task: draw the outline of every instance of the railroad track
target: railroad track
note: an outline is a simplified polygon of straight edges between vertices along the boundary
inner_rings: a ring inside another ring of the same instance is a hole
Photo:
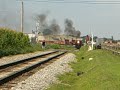
[[[18,77],[27,72],[28,73],[35,68],[41,65],[43,65],[48,62],[55,59],[56,58],[57,58],[65,54],[67,52],[65,51],[53,51],[45,54],[43,54],[36,56],[21,60],[10,63],[5,64],[0,66],[0,86],[5,85],[3,84],[9,83],[12,79],[14,82],[14,79]]]

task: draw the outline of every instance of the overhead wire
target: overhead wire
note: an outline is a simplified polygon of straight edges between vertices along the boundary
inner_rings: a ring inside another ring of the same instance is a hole
[[[86,1],[88,0],[84,1],[86,0],[82,1],[84,0],[78,1],[73,1],[59,0],[43,0],[45,1],[41,0],[33,0],[35,1],[31,0],[23,0],[29,2],[30,1],[31,2],[35,2],[48,3],[77,3],[90,4],[120,4],[120,1]]]

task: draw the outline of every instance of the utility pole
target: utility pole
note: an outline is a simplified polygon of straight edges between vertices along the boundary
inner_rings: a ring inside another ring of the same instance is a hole
[[[92,35],[92,51],[93,49],[93,42],[94,44],[93,39],[93,33],[91,33]]]
[[[24,17],[24,7],[23,0],[21,0],[21,32],[23,32],[23,31],[24,27],[23,29]]]

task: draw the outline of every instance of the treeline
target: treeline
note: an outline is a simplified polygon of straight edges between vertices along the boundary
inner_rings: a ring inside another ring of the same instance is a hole
[[[37,49],[30,44],[28,36],[23,34],[24,33],[14,31],[9,29],[4,28],[0,28],[0,58],[2,56],[11,55],[23,53],[35,51],[33,50]],[[39,49],[41,48],[36,48]]]

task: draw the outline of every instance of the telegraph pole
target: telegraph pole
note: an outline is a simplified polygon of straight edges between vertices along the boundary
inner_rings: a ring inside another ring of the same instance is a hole
[[[92,35],[92,51],[93,49],[93,42],[94,44],[93,39],[93,33],[91,33]]]
[[[24,27],[23,29],[24,17],[24,5],[23,0],[21,0],[21,32],[23,32],[23,31]]]

